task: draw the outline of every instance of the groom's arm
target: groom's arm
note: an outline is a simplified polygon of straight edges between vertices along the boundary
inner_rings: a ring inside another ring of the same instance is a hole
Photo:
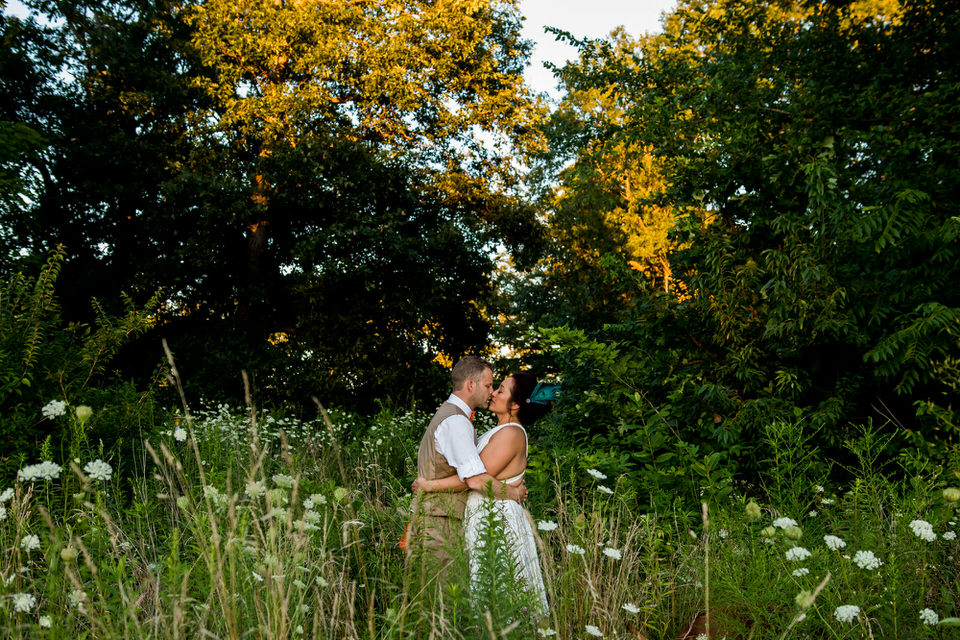
[[[476,475],[465,479],[466,485],[473,490],[484,492],[490,489],[495,497],[503,497],[516,502],[521,502],[525,499],[527,491],[523,479],[517,485],[511,485],[498,480],[491,475],[485,474]]]

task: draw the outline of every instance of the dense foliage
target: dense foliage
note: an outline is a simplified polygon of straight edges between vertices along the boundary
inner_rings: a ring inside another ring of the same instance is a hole
[[[915,449],[938,456],[959,437],[960,277],[956,107],[960,92],[959,15],[951,3],[933,1],[821,3],[721,0],[684,2],[664,20],[664,33],[632,41],[622,34],[608,41],[580,42],[581,59],[560,71],[570,93],[551,123],[553,146],[568,162],[548,155],[542,171],[559,165],[562,190],[545,189],[545,205],[553,208],[551,233],[563,247],[533,272],[549,286],[519,292],[515,298],[527,321],[547,327],[535,341],[564,378],[566,394],[555,422],[557,437],[581,443],[586,437],[611,453],[611,463],[641,473],[650,488],[719,466],[752,479],[771,452],[763,439],[764,427],[778,420],[804,421],[829,460],[847,461],[841,446],[856,425],[872,421],[893,434],[881,462]],[[672,287],[650,267],[654,256],[663,255],[676,281]],[[671,216],[669,236],[658,236],[666,210]]]

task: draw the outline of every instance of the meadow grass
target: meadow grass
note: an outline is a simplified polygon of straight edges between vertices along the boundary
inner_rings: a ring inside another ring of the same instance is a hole
[[[89,445],[80,413],[66,409],[53,418],[65,422],[69,457],[57,465],[27,466],[0,494],[0,627],[8,638],[518,638],[543,636],[629,638],[955,638],[960,588],[955,534],[960,496],[945,487],[958,484],[947,468],[933,466],[903,482],[888,480],[870,465],[874,434],[868,432],[849,445],[862,464],[850,486],[835,487],[809,475],[804,456],[788,447],[805,441],[780,425],[767,434],[785,453],[771,462],[767,498],[734,495],[698,512],[647,513],[627,478],[607,478],[599,469],[552,469],[549,480],[555,496],[547,513],[531,495],[551,612],[540,618],[508,583],[472,598],[464,556],[455,557],[454,577],[443,581],[419,571],[397,546],[408,520],[417,444],[429,415],[386,412],[371,420],[332,410],[307,420],[218,405],[192,415],[173,416],[151,430],[127,453],[121,473],[115,459]],[[48,444],[41,457],[55,458]]]

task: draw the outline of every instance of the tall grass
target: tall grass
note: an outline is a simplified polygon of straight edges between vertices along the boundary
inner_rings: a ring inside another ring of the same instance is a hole
[[[943,487],[957,482],[946,465],[917,468],[908,483],[888,480],[869,466],[876,435],[866,432],[849,446],[865,466],[850,487],[830,487],[821,479],[803,478],[804,457],[795,451],[771,462],[771,474],[793,474],[766,483],[778,500],[747,508],[745,495],[708,506],[708,520],[696,512],[645,513],[627,478],[606,478],[597,470],[574,485],[567,480],[575,470],[555,468],[549,472],[556,499],[550,513],[540,512],[532,494],[550,613],[541,619],[507,590],[474,598],[464,580],[440,580],[417,571],[397,546],[407,522],[416,446],[428,415],[385,413],[371,421],[334,411],[307,420],[221,405],[166,420],[146,433],[127,474],[98,480],[83,468],[95,457],[110,457],[80,442],[57,480],[11,481],[0,525],[0,625],[9,638],[466,638],[521,638],[554,633],[559,637],[680,638],[705,634],[707,613],[711,638],[773,638],[950,637],[960,594],[955,532],[958,503],[946,501]],[[856,551],[871,551],[883,564],[872,569],[858,565]],[[855,604],[860,610],[849,622],[836,619],[836,608]],[[780,428],[769,437],[801,444],[803,439]],[[929,608],[942,620],[936,626],[923,623],[920,611]],[[936,538],[918,536],[917,519],[929,523]],[[845,541],[844,548],[829,548],[827,534]],[[456,559],[462,577],[467,559]],[[71,412],[57,420],[78,420]]]

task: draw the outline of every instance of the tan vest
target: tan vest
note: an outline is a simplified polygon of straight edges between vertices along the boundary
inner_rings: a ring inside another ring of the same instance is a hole
[[[449,464],[445,457],[435,449],[435,434],[438,427],[446,418],[459,414],[469,418],[456,404],[445,402],[440,407],[431,421],[421,441],[418,453],[418,475],[428,480],[443,479],[457,474],[456,469]],[[467,491],[453,492],[422,492],[415,500],[414,511],[423,515],[444,516],[462,519],[466,503]],[[474,444],[476,444],[476,437],[474,433]]]

